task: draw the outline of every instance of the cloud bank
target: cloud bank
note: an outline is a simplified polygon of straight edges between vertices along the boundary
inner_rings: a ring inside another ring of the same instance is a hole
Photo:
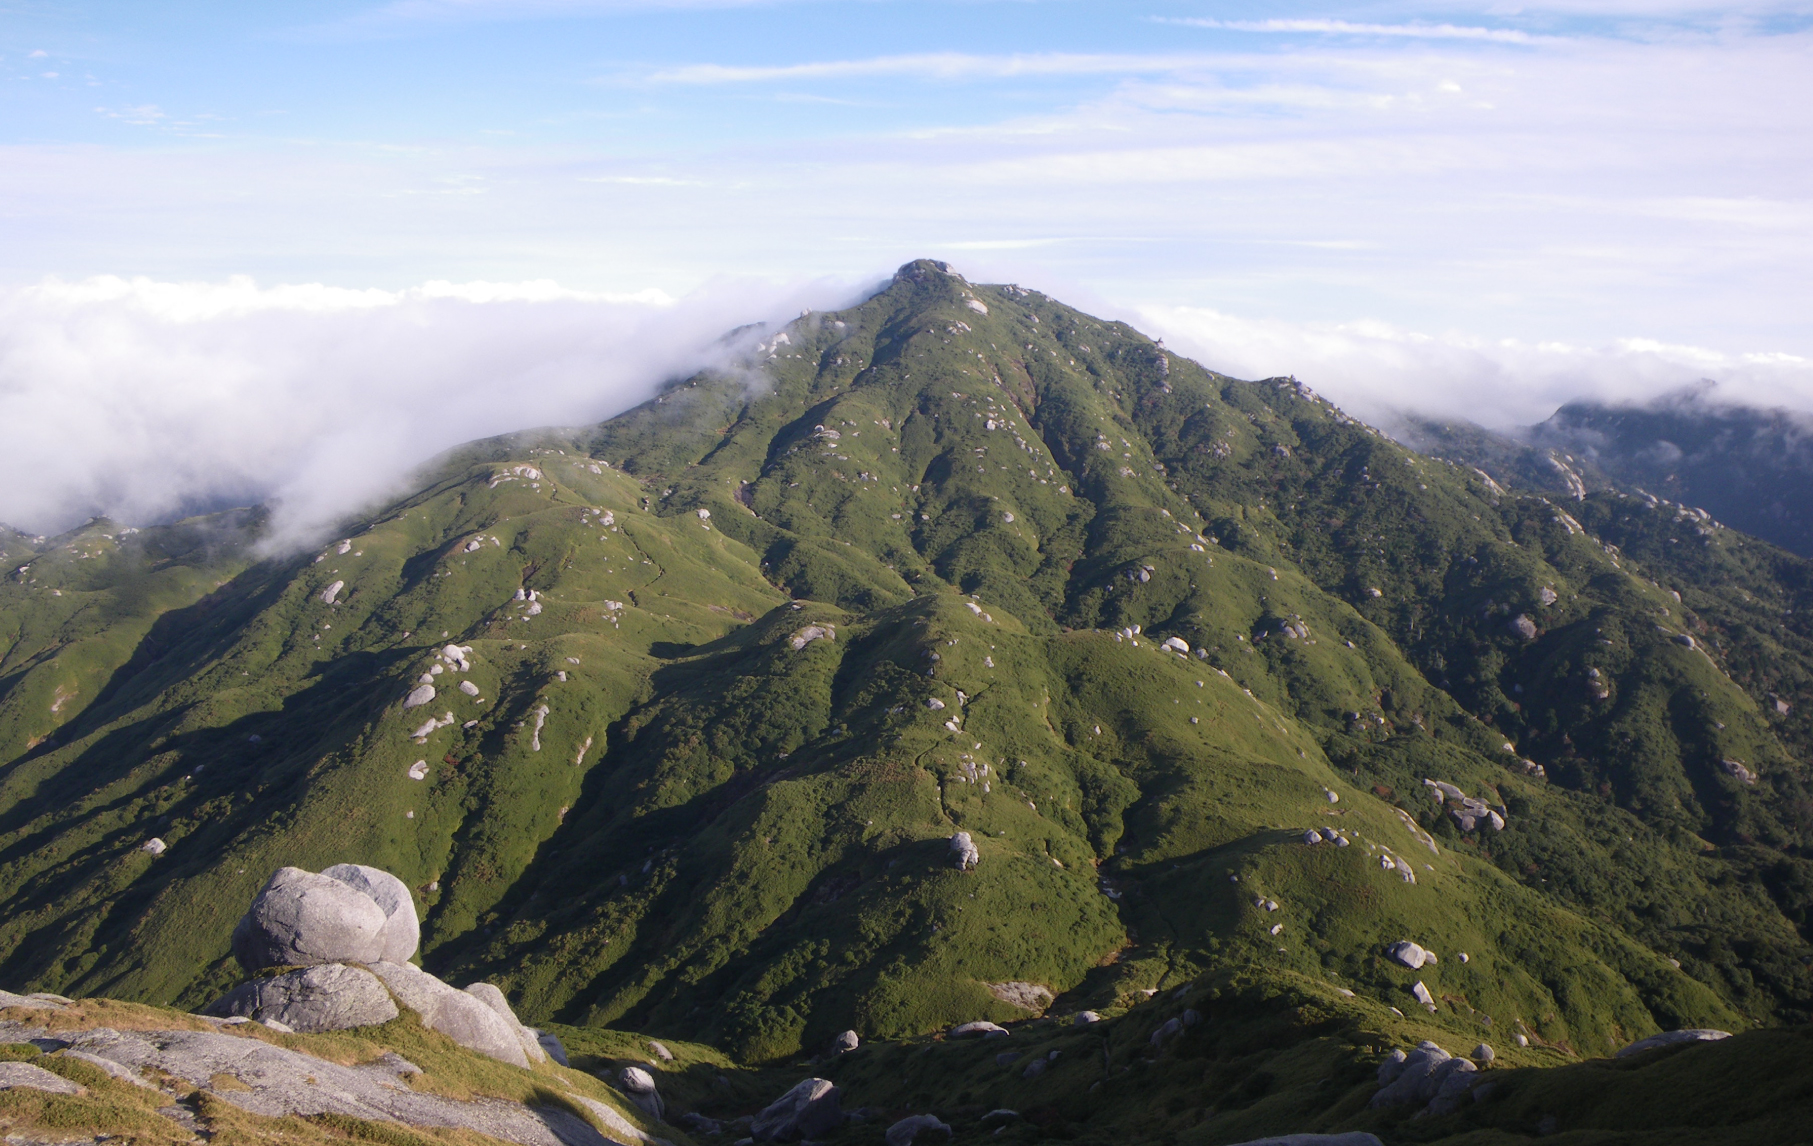
[[[655,291],[619,297],[564,290],[554,283],[431,283],[401,291],[351,290],[312,284],[261,287],[248,279],[193,284],[99,276],[78,282],[49,281],[0,295],[0,437],[10,473],[0,488],[0,521],[31,532],[53,534],[98,514],[138,525],[223,506],[272,502],[278,541],[300,543],[397,490],[423,461],[443,449],[480,437],[546,425],[575,425],[601,420],[647,398],[659,383],[722,359],[721,335],[737,325],[847,303],[858,293],[850,284],[824,281],[789,284],[722,281],[675,301]]]
[[[1389,431],[1406,414],[1472,421],[1500,431],[1533,425],[1573,399],[1636,404],[1708,380],[1717,384],[1709,396],[1715,400],[1762,407],[1782,407],[1813,413],[1813,359],[1786,354],[1730,354],[1698,347],[1628,338],[1601,345],[1483,339],[1457,333],[1424,335],[1376,322],[1308,324],[1243,318],[1197,307],[1144,307],[1133,320],[1181,352],[1221,372],[1245,379],[1293,375],[1349,412]]]

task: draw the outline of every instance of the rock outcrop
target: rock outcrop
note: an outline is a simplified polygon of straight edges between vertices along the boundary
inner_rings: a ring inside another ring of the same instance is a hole
[[[979,864],[979,851],[967,831],[958,831],[950,839],[950,849],[955,865],[961,870],[968,871]]]
[[[1432,1113],[1451,1113],[1478,1079],[1477,1067],[1471,1060],[1454,1057],[1434,1042],[1424,1041],[1407,1054],[1395,1049],[1379,1067],[1378,1076],[1380,1088],[1369,1102],[1373,1109],[1409,1105],[1423,1105]]]
[[[662,1119],[665,1113],[665,1104],[659,1093],[653,1076],[641,1067],[630,1066],[618,1071],[618,1080],[621,1088],[635,1105],[653,1118]]]
[[[526,1067],[530,1062],[518,1029],[478,997],[455,988],[411,964],[376,962],[369,968],[379,976],[397,999],[420,1016],[424,1025],[447,1036],[463,1046],[512,1065]]]
[[[420,924],[413,897],[408,887],[394,875],[377,868],[356,864],[337,864],[324,869],[321,874],[344,883],[372,899],[386,915],[386,922],[382,931],[383,949],[381,957],[384,961],[400,963],[409,961],[415,954],[419,944]]]

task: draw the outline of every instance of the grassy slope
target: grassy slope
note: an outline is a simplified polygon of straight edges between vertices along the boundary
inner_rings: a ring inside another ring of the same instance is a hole
[[[979,287],[915,263],[884,293],[845,314],[804,318],[755,350],[747,373],[704,375],[593,431],[479,444],[446,459],[433,482],[319,554],[222,573],[226,584],[120,659],[122,675],[0,779],[0,977],[10,984],[196,1004],[228,982],[224,937],[256,885],[279,863],[373,862],[421,889],[430,967],[506,982],[528,1016],[644,1027],[767,1059],[818,1045],[843,1026],[904,1038],[960,1019],[1025,1017],[985,984],[1032,980],[1074,1005],[1112,1006],[1210,974],[1343,986],[1386,1015],[1419,977],[1444,1001],[1431,1021],[1453,1041],[1520,1026],[1543,1044],[1593,1054],[1664,1025],[1739,1025],[1805,1009],[1804,940],[1730,847],[1798,848],[1802,765],[1723,661],[1672,642],[1679,606],[1542,499],[1495,492],[1470,472],[1416,458],[1288,383],[1237,383],[1173,358],[1134,332],[1011,288]],[[407,714],[401,701],[443,640],[471,645],[477,700],[451,690]],[[1447,779],[1510,809],[1506,833],[1463,836],[1429,798],[1422,777]],[[1382,961],[1381,945],[1404,936],[1471,957],[1413,974]],[[6,583],[0,613],[18,627],[44,610],[46,584]],[[954,871],[944,840],[962,827],[984,856],[975,872]],[[1610,704],[1585,704],[1579,682],[1590,663],[1613,682]],[[41,701],[12,690],[0,716],[23,727]],[[1355,846],[1303,846],[1302,830],[1337,825]],[[1754,792],[1718,768],[1731,753],[1762,773]],[[408,731],[442,711],[456,718],[416,746]],[[1174,632],[1208,655],[1184,659],[1155,646]],[[1382,853],[1415,863],[1416,885],[1379,866]],[[1540,619],[1533,643],[1505,627],[1519,611]],[[836,631],[795,651],[790,638],[811,623]],[[135,849],[153,833],[172,844],[158,860]],[[1548,783],[1523,773],[1527,754],[1549,767]]]

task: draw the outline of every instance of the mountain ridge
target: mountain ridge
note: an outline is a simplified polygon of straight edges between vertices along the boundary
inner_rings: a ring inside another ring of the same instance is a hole
[[[694,375],[604,425],[493,438],[447,453],[424,485],[307,556],[258,559],[255,515],[120,535],[105,522],[41,544],[8,538],[0,596],[0,982],[197,1006],[225,987],[228,918],[275,866],[357,861],[398,872],[420,897],[427,963],[504,983],[529,1016],[709,1041],[750,1060],[782,1060],[849,1028],[910,1039],[966,1019],[1031,1020],[1005,984],[1038,985],[1050,1011],[1132,1009],[1151,992],[1227,975],[1393,1025],[1409,1012],[1458,1038],[1517,1031],[1533,1064],[1601,1052],[1662,1027],[1804,1022],[1810,1010],[1807,634],[1722,586],[1799,615],[1809,588],[1803,559],[1608,489],[1565,500],[1409,452],[1289,379],[1238,382],[1175,356],[1143,336],[1016,287],[971,284],[942,265],[919,260],[863,304],[760,332],[743,368]],[[1441,967],[1412,974],[1383,953],[1400,938],[1441,949]],[[968,831],[981,862],[958,871],[948,838]],[[1506,822],[1490,824],[1424,780],[1445,782]]]

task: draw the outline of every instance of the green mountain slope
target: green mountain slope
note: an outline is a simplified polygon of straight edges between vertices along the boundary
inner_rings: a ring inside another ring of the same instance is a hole
[[[648,1029],[767,1060],[818,1047],[842,1028],[906,1038],[964,1020],[1122,1007],[1206,976],[1234,976],[1382,1016],[1396,1007],[1462,1039],[1521,1034],[1536,1052],[1598,1054],[1661,1028],[1800,1020],[1808,1015],[1805,745],[1763,694],[1791,688],[1708,639],[1700,589],[1603,536],[1579,504],[1506,490],[1477,472],[1414,455],[1287,380],[1237,382],[1175,357],[1137,333],[1014,287],[981,286],[919,261],[863,305],[749,335],[745,366],[690,378],[602,426],[478,443],[438,461],[423,487],[315,554],[253,564],[243,546],[193,560],[124,549],[105,570],[78,556],[85,537],[9,540],[0,622],[12,642],[0,673],[0,983],[193,1005],[224,988],[231,921],[274,866],[366,862],[395,871],[420,891],[428,966],[505,983],[531,1018]],[[1431,946],[1443,961],[1413,972],[1383,954],[1400,938]],[[1438,779],[1495,808],[1502,832],[1438,794]],[[1753,575],[1772,592],[1800,592],[1787,556]],[[970,833],[980,862],[959,871],[948,840]]]

